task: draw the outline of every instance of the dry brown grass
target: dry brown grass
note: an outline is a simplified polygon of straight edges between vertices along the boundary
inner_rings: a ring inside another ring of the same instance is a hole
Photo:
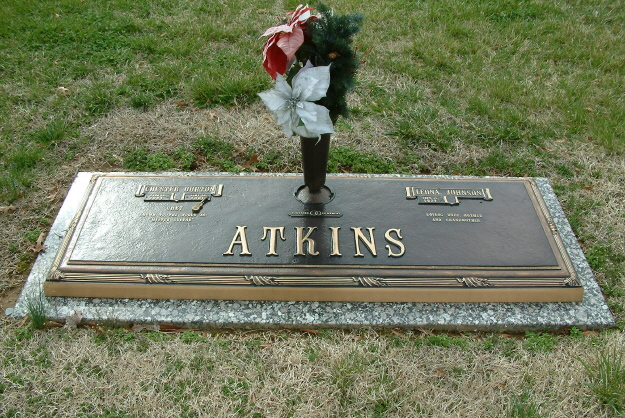
[[[561,417],[582,416],[609,416],[598,405],[586,384],[586,378],[578,358],[592,364],[592,348],[597,339],[561,340],[556,348],[547,353],[528,351],[523,345],[523,340],[508,336],[498,337],[494,348],[484,349],[485,337],[475,336],[466,341],[466,347],[444,347],[421,344],[426,335],[419,333],[380,333],[372,330],[324,332],[320,335],[291,331],[205,334],[189,332],[152,341],[157,334],[138,334],[107,331],[100,338],[94,330],[79,330],[71,333],[43,331],[16,342],[14,330],[4,327],[0,333],[3,344],[3,402],[0,410],[64,416],[93,415],[116,411],[132,415],[162,417],[190,415],[195,416],[281,416],[375,416],[376,411],[382,416],[505,416],[515,404],[533,405],[542,416]],[[603,339],[606,346],[622,350],[625,342],[621,333],[615,333]]]
[[[452,346],[448,348],[419,343],[424,335],[417,332],[403,335],[366,330],[352,332],[332,331],[319,335],[294,332],[225,333],[210,335],[203,341],[184,342],[182,338],[167,336],[153,340],[144,335],[106,331],[102,339],[95,330],[83,329],[74,332],[49,330],[35,332],[31,338],[15,339],[27,331],[16,331],[17,321],[5,320],[0,329],[3,351],[1,412],[61,416],[120,414],[161,417],[189,415],[206,416],[314,416],[507,416],[515,405],[548,417],[610,416],[587,387],[587,377],[577,357],[590,363],[598,349],[594,345],[625,346],[622,332],[579,340],[563,337],[549,352],[534,352],[524,347],[522,339],[502,336],[493,348],[485,348],[486,336],[470,335],[464,347]],[[9,221],[0,226],[1,241],[23,245],[23,231],[41,227],[40,216],[52,220],[76,171],[121,171],[124,153],[143,145],[151,152],[163,152],[189,144],[205,134],[260,153],[279,148],[288,159],[298,160],[297,144],[284,138],[260,103],[245,107],[200,109],[167,101],[149,112],[119,108],[82,131],[90,140],[80,155],[40,180],[30,199],[47,199],[50,203],[48,213],[36,213],[28,200],[17,201],[18,211],[0,215]],[[594,144],[563,141],[547,145],[565,164],[582,163],[586,168],[572,179],[553,174],[552,183],[566,186],[574,182],[585,186],[572,192],[565,186],[559,196],[563,200],[583,198],[597,203],[585,213],[580,233],[612,244],[616,251],[625,252],[624,198],[625,167],[621,157],[608,154]],[[389,132],[389,122],[384,118],[351,120],[333,138],[333,146],[349,146],[360,151],[397,160],[403,151]],[[456,141],[451,152],[438,152],[426,147],[420,150],[434,175],[443,167],[480,159],[488,152],[483,147]],[[18,287],[25,278],[25,273],[17,273],[20,257],[2,247],[2,290]],[[391,92],[406,80],[398,79],[377,80]],[[206,163],[197,167],[200,172],[215,169]],[[353,94],[354,105],[365,99]],[[504,152],[511,145],[498,144]],[[364,78],[375,76],[364,72]]]
[[[611,417],[588,385],[589,379],[578,358],[596,368],[596,355],[607,347],[623,354],[625,335],[621,330],[578,338],[561,335],[553,337],[557,344],[546,352],[531,350],[523,336],[467,334],[447,348],[427,333],[368,330],[311,332],[281,331],[152,334],[100,329],[97,325],[72,331],[51,328],[34,332],[20,320],[1,317],[0,322],[0,416],[255,416],[274,417],[291,416],[580,417]],[[535,2],[481,2],[486,5],[519,6],[560,7],[554,21],[520,37],[505,31],[473,37],[472,32],[491,31],[492,23],[478,23],[472,2],[462,3],[461,20],[436,20],[456,13],[442,14],[434,1],[399,16],[384,4],[367,4],[367,27],[358,40],[373,49],[362,50],[363,66],[358,76],[361,86],[348,98],[352,107],[368,110],[373,86],[391,96],[415,88],[424,99],[404,101],[413,114],[429,106],[440,112],[435,122],[418,127],[438,137],[441,127],[460,126],[470,133],[481,120],[471,114],[457,118],[452,107],[440,106],[441,91],[462,100],[499,91],[483,82],[496,80],[493,71],[511,88],[521,79],[525,90],[516,97],[520,106],[533,97],[526,121],[554,134],[543,146],[566,167],[583,167],[570,176],[547,170],[570,219],[575,218],[582,246],[587,253],[598,243],[625,255],[625,162],[583,136],[598,136],[590,120],[582,123],[578,138],[568,138],[569,112],[590,111],[599,121],[608,102],[618,108],[622,75],[620,41],[618,2],[570,2],[566,4]],[[139,57],[136,71],[103,67],[88,76],[66,81],[68,102],[40,77],[28,78],[28,71],[44,74],[44,67],[15,67],[8,61],[3,75],[20,74],[0,84],[0,93],[13,102],[1,130],[9,147],[13,140],[45,127],[53,115],[80,126],[82,134],[47,150],[59,164],[37,166],[34,187],[13,204],[17,209],[0,213],[0,312],[13,304],[35,256],[24,233],[48,230],[77,171],[121,171],[126,153],[143,145],[151,153],[191,148],[194,140],[206,134],[260,154],[279,149],[285,162],[276,171],[299,171],[297,140],[287,141],[259,101],[247,106],[204,109],[178,104],[187,93],[145,112],[118,103],[110,113],[84,127],[89,93],[99,81],[111,91],[126,84],[127,74],[155,76],[156,67]],[[535,162],[537,169],[544,163],[524,144],[494,141],[489,144],[451,139],[450,149],[443,153],[422,142],[412,147],[419,160],[406,167],[406,172],[439,174],[449,167],[467,167],[496,151]],[[399,162],[406,151],[391,134],[401,113],[397,109],[340,122],[332,146],[343,146]],[[392,73],[385,60],[408,59],[414,65],[425,64],[413,56],[415,44],[427,55],[456,69],[451,75],[442,70],[430,81]],[[178,13],[166,13],[151,3],[155,18],[174,28],[199,28],[210,15],[198,15],[191,6]],[[457,60],[452,50],[460,43],[483,42],[472,68]],[[259,30],[289,8],[283,0],[253,17]],[[575,41],[575,52],[590,58],[551,63],[558,50]],[[249,28],[250,15],[245,11],[222,24],[237,32]],[[513,54],[505,66],[530,69],[512,72],[509,80],[504,68],[488,62],[507,52]],[[577,103],[561,91],[568,84],[585,99]],[[212,171],[218,169],[198,156],[196,171]],[[449,38],[454,27],[472,36],[466,41]],[[566,21],[566,30],[551,32],[572,9],[576,10]],[[605,130],[622,136],[618,117]],[[607,298],[613,307],[625,307],[622,295]],[[622,273],[609,284],[622,291],[625,287]],[[54,56],[54,51],[41,50],[40,63]],[[231,47],[221,41],[206,44],[206,48]],[[505,113],[493,113],[494,123],[506,119]],[[585,68],[591,58],[606,64]],[[64,154],[75,145],[75,157],[66,159]],[[617,311],[614,316],[623,324],[625,312]],[[479,84],[460,74],[477,76]],[[598,279],[606,289],[607,280],[601,274]],[[534,47],[540,54],[523,54]],[[8,49],[8,59],[19,51]],[[76,64],[61,60],[60,66]],[[446,86],[437,86],[438,76]]]

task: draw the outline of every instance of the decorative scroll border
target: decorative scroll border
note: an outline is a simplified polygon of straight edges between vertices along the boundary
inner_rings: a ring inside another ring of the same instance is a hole
[[[534,179],[529,179],[529,183],[535,196],[541,210],[546,220],[560,254],[567,268],[571,275],[560,282],[562,286],[571,287],[581,287],[582,284],[569,257],[559,233],[556,225],[543,199],[537,184]]]
[[[46,281],[69,283],[110,283],[125,284],[198,285],[259,286],[328,287],[359,287],[372,288],[385,287],[412,288],[419,287],[450,288],[517,288],[521,287],[532,288],[561,288],[582,287],[582,283],[576,273],[551,215],[533,178],[525,179],[531,187],[533,193],[567,269],[571,274],[568,278],[521,278],[491,277],[487,278],[475,277],[395,277],[389,278],[364,276],[360,277],[332,276],[319,277],[311,276],[271,276],[249,275],[214,275],[198,274],[114,273],[64,272],[59,269],[76,228],[96,184],[101,175],[93,175],[77,211],[69,226]]]
[[[119,274],[62,272],[56,270],[48,277],[48,281],[71,283],[98,283],[180,285],[217,285],[240,286],[286,286],[309,287],[364,287],[368,288],[385,287],[443,287],[454,288],[529,287],[563,287],[562,278],[534,278],[530,280],[517,278],[446,277],[428,277],[424,278],[406,277],[397,277],[391,278],[360,276],[356,277],[334,276],[321,277],[301,276],[219,275],[208,275],[140,273],[123,273]]]

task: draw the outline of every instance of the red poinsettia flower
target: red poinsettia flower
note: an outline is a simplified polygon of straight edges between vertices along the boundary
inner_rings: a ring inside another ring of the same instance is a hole
[[[304,41],[304,30],[309,20],[318,19],[311,14],[312,8],[307,6],[299,5],[294,12],[287,13],[288,23],[269,28],[262,36],[270,36],[265,44],[263,50],[263,66],[275,81],[277,74],[284,75],[295,59],[295,54]]]

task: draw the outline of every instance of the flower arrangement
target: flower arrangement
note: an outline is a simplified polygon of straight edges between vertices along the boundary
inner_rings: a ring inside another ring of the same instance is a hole
[[[262,36],[268,38],[263,49],[263,66],[276,82],[276,87],[258,94],[274,116],[288,138],[295,134],[307,138],[319,138],[321,134],[334,133],[333,126],[339,116],[348,116],[346,94],[354,85],[354,77],[358,66],[357,57],[351,45],[352,38],[359,30],[363,18],[361,14],[337,15],[322,3],[316,7],[316,15],[311,7],[300,5],[294,12],[288,13],[280,25],[269,28]]]

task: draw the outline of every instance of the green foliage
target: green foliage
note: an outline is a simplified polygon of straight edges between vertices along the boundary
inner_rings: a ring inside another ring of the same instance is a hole
[[[249,411],[247,411],[247,407],[249,407],[249,382],[245,380],[237,378],[230,378],[222,385],[221,390],[222,394],[227,397],[232,399],[235,403],[234,408],[234,413],[241,416],[249,416]]]
[[[45,325],[47,319],[45,311],[45,303],[43,295],[38,296],[33,298],[28,298],[26,303],[31,326],[35,329],[43,329]]]
[[[346,93],[354,87],[354,78],[358,65],[358,59],[352,47],[352,37],[359,32],[363,18],[362,14],[337,15],[322,2],[315,6],[317,15],[323,15],[323,18],[310,21],[308,25],[310,40],[304,42],[297,53],[298,60],[304,63],[309,59],[314,66],[324,66],[331,65],[330,70],[331,82],[325,97],[318,101],[320,105],[325,106],[330,112],[331,119],[335,124],[339,116],[347,117],[349,113],[346,100]],[[292,77],[298,68],[294,67],[288,78]]]
[[[540,406],[531,400],[531,390],[524,389],[522,394],[520,395],[513,396],[507,412],[507,417],[512,418],[539,418],[543,416],[540,412]]]
[[[109,83],[96,83],[91,88],[85,99],[85,110],[92,116],[101,116],[105,114],[116,105],[118,101],[117,97],[112,89],[112,85]]]
[[[195,156],[191,153],[186,151],[182,146],[174,151],[173,156],[174,160],[176,161],[179,168],[184,171],[190,171],[192,168],[195,160]]]
[[[338,147],[330,150],[328,164],[328,172],[334,173],[341,172],[370,173],[391,173],[396,172],[396,166],[391,162],[389,162],[376,155],[370,155],[364,154],[346,147]]]
[[[196,342],[206,342],[206,338],[200,333],[192,331],[185,331],[181,333],[180,338],[182,342],[186,344],[190,344]]]
[[[625,273],[625,256],[618,253],[611,247],[600,244],[596,244],[586,251],[586,257],[591,267],[594,271],[602,272],[603,276],[600,282],[604,295],[609,298],[621,298],[625,297],[625,289],[623,289],[620,279]],[[612,309],[622,309],[622,305],[615,301]]]
[[[145,111],[154,106],[154,98],[151,94],[145,93],[139,93],[132,97],[130,103],[132,107],[138,109]]]
[[[437,334],[431,335],[424,339],[424,345],[442,347],[448,348],[454,346],[465,348],[468,344],[468,340],[465,338],[457,337],[453,337],[446,334]]]
[[[69,128],[66,122],[62,120],[54,120],[46,125],[46,127],[36,131],[32,135],[32,139],[36,142],[50,147],[58,145],[64,138],[67,135]]]
[[[586,257],[592,269],[596,271],[603,271],[611,275],[623,274],[623,268],[619,265],[625,262],[625,256],[617,253],[610,247],[599,244],[595,244],[591,249],[586,252]]]
[[[25,232],[24,237],[26,240],[32,243],[35,243],[40,235],[41,234],[41,230],[37,229],[35,230]]]
[[[590,364],[580,360],[590,381],[588,386],[604,405],[616,415],[620,415],[625,414],[625,356],[622,347],[614,347],[611,349],[602,349]]]
[[[147,162],[146,164],[148,171],[164,171],[172,169],[176,166],[174,159],[170,156],[166,154],[162,153],[147,154]]]
[[[205,75],[197,78],[191,86],[191,95],[194,100],[194,104],[199,107],[242,105],[249,103],[258,99],[257,93],[268,87],[267,81],[258,77],[253,78],[245,77],[239,74],[235,75],[222,71],[222,75],[218,78],[211,75]]]
[[[217,166],[224,171],[239,171],[237,164],[234,161],[234,157],[237,153],[236,147],[230,143],[209,137],[204,137],[198,139],[195,143],[195,148],[203,155],[204,155],[209,163]]]
[[[144,146],[128,153],[124,159],[124,166],[129,169],[135,171],[149,171],[151,172],[166,171],[173,169],[179,169],[185,171],[191,170],[194,160],[193,154],[185,151],[183,147],[173,151],[173,156],[163,153],[148,153]]]
[[[538,176],[535,159],[524,157],[516,157],[512,154],[494,150],[491,154],[484,158],[477,160],[471,160],[462,165],[452,165],[443,171],[447,174],[457,174],[462,173],[463,175],[486,176],[494,175],[503,176]]]
[[[547,11],[542,4],[538,4],[529,0],[514,1],[510,0],[503,0],[496,2],[492,2],[488,5],[486,13],[487,18],[495,23],[508,24],[511,22],[526,21],[530,21],[538,18],[542,16],[547,12],[553,12],[553,9],[549,10],[547,7]]]
[[[395,136],[399,139],[401,145],[407,148],[412,148],[420,146],[427,146],[433,150],[446,152],[450,150],[453,138],[453,133],[449,134],[442,132],[434,132],[427,126],[425,121],[420,118],[412,118],[408,119],[404,119],[398,122],[396,128],[388,134]]]
[[[578,328],[574,326],[572,326],[569,331],[570,338],[571,337],[575,339],[581,339],[583,338],[583,334],[581,330]]]
[[[525,336],[525,340],[523,344],[524,348],[531,352],[535,353],[542,352],[548,352],[559,342],[555,335],[547,333],[542,333],[526,332]]]

